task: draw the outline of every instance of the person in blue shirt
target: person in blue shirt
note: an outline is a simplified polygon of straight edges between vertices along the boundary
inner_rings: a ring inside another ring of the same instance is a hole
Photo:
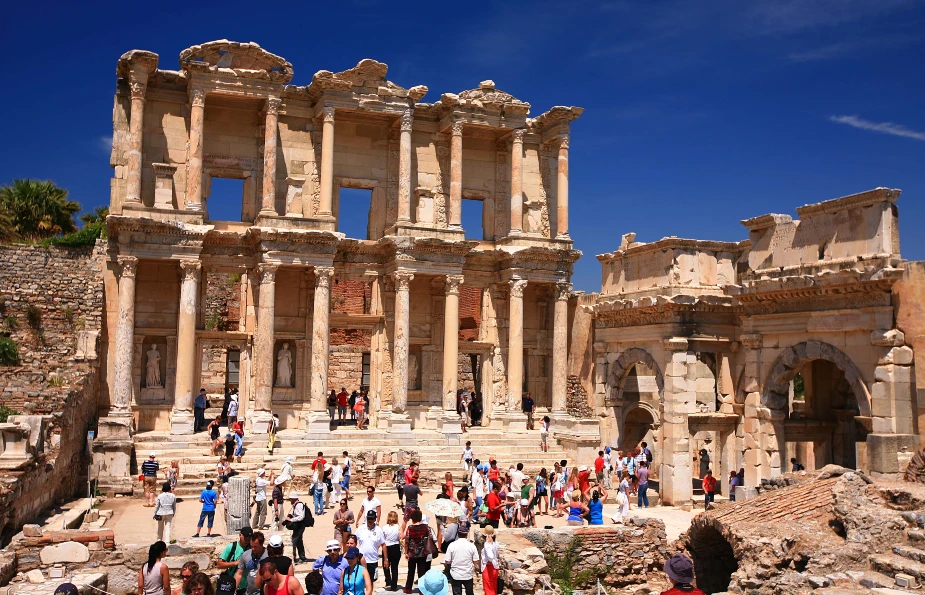
[[[592,496],[587,506],[589,511],[588,518],[588,525],[603,525],[603,502],[597,489],[592,492]],[[604,496],[606,499],[606,491]]]
[[[208,405],[205,388],[201,388],[199,393],[194,402],[194,432],[199,432],[205,427],[205,411]]]
[[[216,506],[216,502],[218,497],[217,493],[213,488],[215,483],[211,480],[206,484],[206,488],[202,492],[199,499],[202,504],[202,508],[199,520],[197,526],[197,530],[194,537],[198,537],[206,519],[208,519],[207,536],[211,536],[211,532],[213,527]]]
[[[336,540],[331,540],[327,542],[326,549],[327,555],[323,557],[316,559],[313,565],[313,570],[319,570],[322,576],[323,584],[320,595],[337,595],[340,588],[340,583],[343,572],[348,566],[347,560],[340,555],[341,547],[340,542]]]

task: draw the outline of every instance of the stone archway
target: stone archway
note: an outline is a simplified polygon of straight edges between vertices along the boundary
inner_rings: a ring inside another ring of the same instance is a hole
[[[660,417],[657,411],[647,403],[641,402],[636,402],[625,405],[622,412],[620,442],[617,446],[624,450],[636,447],[641,441],[647,441],[651,446],[657,444],[657,439],[654,433],[658,430]]]
[[[871,416],[871,397],[863,381],[860,371],[847,355],[832,345],[818,341],[806,341],[786,349],[778,355],[768,375],[761,394],[761,405],[770,409],[786,409],[788,403],[790,383],[805,364],[815,360],[824,360],[832,363],[842,372],[854,395],[857,400],[859,415],[867,417]]]
[[[608,379],[611,400],[617,403],[622,403],[624,382],[626,378],[634,368],[635,364],[642,363],[654,372],[660,401],[664,400],[664,378],[661,369],[656,361],[647,351],[637,348],[630,348],[623,352],[619,358],[613,364]]]

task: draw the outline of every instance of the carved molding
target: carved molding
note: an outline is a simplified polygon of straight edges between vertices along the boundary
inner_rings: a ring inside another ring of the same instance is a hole
[[[193,87],[190,90],[191,105],[199,107],[204,107],[207,93],[205,89],[201,87]]]
[[[408,291],[410,287],[410,283],[414,277],[413,271],[395,271],[391,275],[395,283],[397,291]]]
[[[146,91],[147,86],[145,82],[140,81],[133,81],[129,84],[130,90],[130,95],[132,99],[144,99]]]
[[[317,266],[314,267],[315,279],[315,287],[327,289],[330,287],[330,282],[334,274],[334,267],[327,267]]]
[[[201,261],[197,260],[181,260],[180,263],[182,281],[198,281],[202,265]]]
[[[464,277],[461,275],[447,275],[445,283],[445,290],[447,295],[459,295],[459,290],[460,286],[464,281]]]
[[[279,108],[281,104],[281,99],[276,97],[272,97],[267,99],[266,110],[268,115],[278,115]]]
[[[411,132],[413,123],[413,110],[407,110],[402,113],[400,120],[400,130],[403,132]]]
[[[762,345],[762,339],[761,335],[757,334],[746,334],[740,336],[740,343],[747,349],[760,349]]]
[[[138,258],[133,256],[118,256],[117,261],[121,268],[120,277],[133,278],[136,276],[138,262]]]
[[[257,266],[257,273],[260,284],[266,284],[275,283],[275,275],[279,265],[267,264],[261,264]]]
[[[524,279],[513,279],[509,281],[510,293],[511,297],[523,298],[523,293],[528,283],[528,281]]]
[[[514,143],[523,143],[526,130],[524,129],[516,129],[512,131],[512,139]]]
[[[335,115],[335,107],[324,107],[322,110],[322,117],[324,122],[329,123],[333,123]]]
[[[464,124],[461,122],[455,122],[452,126],[452,136],[460,136],[463,134]]]

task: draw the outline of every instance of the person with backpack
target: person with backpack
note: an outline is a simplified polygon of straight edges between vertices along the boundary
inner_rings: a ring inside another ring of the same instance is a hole
[[[291,513],[288,515],[284,525],[292,531],[292,543],[294,559],[295,563],[304,563],[309,561],[305,555],[305,548],[303,540],[304,531],[306,527],[312,527],[314,524],[314,519],[310,511],[305,504],[299,500],[299,494],[293,490],[288,496],[291,506]]]
[[[240,529],[238,539],[230,543],[224,548],[216,565],[218,569],[223,571],[218,578],[216,589],[218,595],[229,595],[239,590],[243,591],[246,587],[246,581],[243,580],[239,583],[233,582],[238,565],[238,561],[245,552],[250,549],[250,541],[254,531],[248,525]],[[228,585],[222,586],[223,577],[230,581],[230,588]]]
[[[643,441],[641,444],[641,449],[646,458],[646,462],[650,468],[653,461],[654,461],[654,457],[652,451],[647,447],[647,442]]]

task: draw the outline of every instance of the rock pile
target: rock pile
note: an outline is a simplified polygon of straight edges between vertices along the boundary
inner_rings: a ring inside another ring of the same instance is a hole
[[[576,376],[568,376],[567,381],[567,398],[566,409],[568,414],[576,418],[584,419],[588,419],[594,416],[593,410],[589,404],[587,393],[581,384],[580,379]]]

